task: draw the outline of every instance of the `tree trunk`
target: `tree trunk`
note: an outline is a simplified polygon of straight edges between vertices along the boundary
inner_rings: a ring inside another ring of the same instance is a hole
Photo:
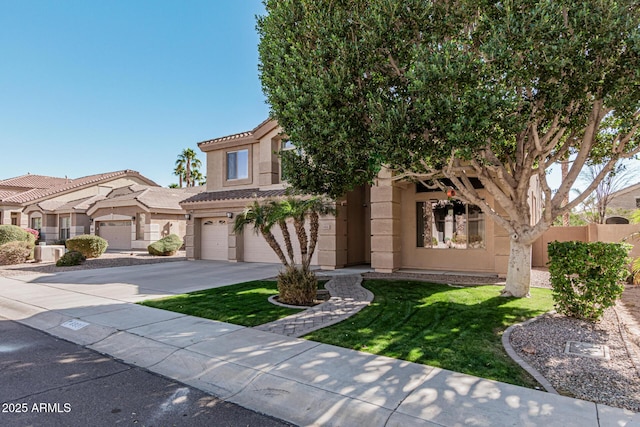
[[[310,233],[309,250],[307,256],[307,261],[306,265],[303,265],[303,268],[308,270],[310,263],[316,248],[318,238],[319,224],[319,214],[314,211],[310,213]]]
[[[529,293],[531,272],[531,252],[532,244],[522,242],[518,240],[511,239],[510,246],[510,251],[505,289],[501,292],[503,296],[523,297],[530,297]]]
[[[286,250],[291,262],[291,265],[295,265],[295,256],[290,234],[286,220],[282,220],[277,222],[282,232]]]

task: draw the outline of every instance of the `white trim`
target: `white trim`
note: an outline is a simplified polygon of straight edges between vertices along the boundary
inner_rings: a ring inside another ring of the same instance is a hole
[[[117,214],[112,214],[114,213],[111,214],[93,218],[94,223],[95,222],[100,221],[118,221],[116,220],[132,221],[132,216]]]

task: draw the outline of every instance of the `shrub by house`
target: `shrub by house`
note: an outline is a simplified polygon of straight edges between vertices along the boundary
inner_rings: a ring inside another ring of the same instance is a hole
[[[605,309],[614,305],[617,298],[621,296],[624,289],[624,284],[629,274],[628,266],[629,260],[628,254],[631,246],[624,243],[580,242],[575,241],[565,242],[554,241],[548,244],[548,250],[550,262],[549,269],[556,308],[559,313],[586,320],[596,321],[601,318]]]
[[[147,247],[149,254],[153,255],[162,256],[170,256],[175,254],[180,248],[183,244],[183,240],[179,236],[174,234],[171,234],[151,244]]]
[[[87,258],[96,258],[102,255],[106,250],[108,246],[108,242],[101,237],[93,235],[79,235],[66,240],[65,246],[71,251],[77,251]]]

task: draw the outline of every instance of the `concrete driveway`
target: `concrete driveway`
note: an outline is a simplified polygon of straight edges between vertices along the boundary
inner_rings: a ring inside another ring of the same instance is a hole
[[[0,282],[16,280],[27,283],[44,285],[79,293],[86,294],[127,302],[136,302],[151,298],[184,293],[198,290],[224,286],[237,283],[275,277],[283,266],[278,264],[256,263],[232,263],[221,261],[179,261],[164,263],[74,271],[61,273],[28,275],[9,278],[0,278]]]

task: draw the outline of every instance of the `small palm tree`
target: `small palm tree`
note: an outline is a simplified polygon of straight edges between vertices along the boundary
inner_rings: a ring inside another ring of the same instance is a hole
[[[278,287],[281,301],[296,304],[310,304],[316,296],[317,284],[317,279],[310,269],[310,262],[317,245],[320,215],[335,214],[333,204],[319,197],[304,199],[290,197],[283,200],[274,200],[268,201],[262,205],[256,201],[235,218],[234,232],[241,233],[247,225],[252,224],[256,233],[262,235],[284,265],[286,269],[278,275]],[[295,260],[295,256],[288,224],[289,220],[293,221],[294,230],[300,246],[301,265],[298,269]],[[272,227],[276,225],[281,229],[287,256],[271,232]],[[309,222],[309,233],[308,235],[305,226],[307,218]]]

